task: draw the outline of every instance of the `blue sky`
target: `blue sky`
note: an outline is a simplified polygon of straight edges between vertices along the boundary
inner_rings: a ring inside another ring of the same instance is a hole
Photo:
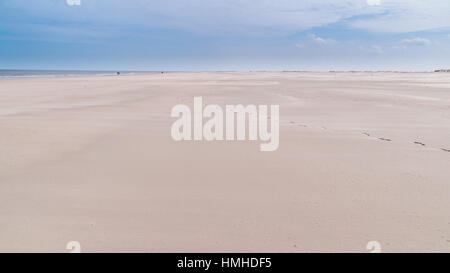
[[[340,70],[385,70],[426,71],[441,68],[450,68],[450,0],[291,0],[80,0],[80,5],[74,0],[1,0],[0,5],[0,69],[75,69],[98,70],[186,70],[193,71],[216,70],[312,70],[317,71]]]

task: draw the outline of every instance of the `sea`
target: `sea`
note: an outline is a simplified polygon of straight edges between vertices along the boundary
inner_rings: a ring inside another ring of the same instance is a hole
[[[118,75],[119,72],[120,75],[139,74],[158,73],[162,72],[150,71],[98,71],[76,70],[4,70],[0,69],[0,79],[17,78],[31,78],[54,77],[66,77],[89,76],[107,76]]]

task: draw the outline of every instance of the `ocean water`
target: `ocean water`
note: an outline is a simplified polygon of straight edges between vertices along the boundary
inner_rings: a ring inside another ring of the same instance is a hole
[[[149,71],[97,71],[75,70],[0,70],[0,78],[28,78],[51,77],[65,77],[88,76],[100,76],[117,75],[117,72],[120,72],[121,75],[132,74],[155,73],[159,73],[161,72]]]

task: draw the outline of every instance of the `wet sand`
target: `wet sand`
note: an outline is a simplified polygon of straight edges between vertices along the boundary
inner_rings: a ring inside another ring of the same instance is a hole
[[[450,73],[334,73],[257,72],[253,73],[175,73],[115,76],[22,79],[0,80],[0,252],[66,252],[67,241],[80,241],[83,252],[196,252],[366,252],[367,241],[379,241],[383,252],[415,251],[436,252],[450,251]],[[202,96],[205,104],[280,104],[280,146],[276,152],[259,152],[259,142],[174,142],[169,133],[174,119],[170,117],[171,107],[180,103],[192,105],[194,96]]]

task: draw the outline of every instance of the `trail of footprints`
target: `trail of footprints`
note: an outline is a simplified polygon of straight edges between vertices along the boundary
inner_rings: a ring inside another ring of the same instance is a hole
[[[418,141],[414,141],[413,144],[419,145],[425,147],[426,145],[425,143]],[[379,140],[386,141],[390,141],[388,142],[392,141],[391,139],[387,138],[378,137]],[[441,148],[439,149],[446,152],[450,152],[450,149]],[[363,132],[362,134],[370,137],[371,135],[369,133]]]
[[[375,137],[379,140],[388,142],[392,142],[393,140],[389,138],[379,137]],[[424,147],[427,146],[425,143],[418,141],[414,141],[413,144],[419,145]],[[309,126],[305,124],[298,123],[297,126],[307,128],[313,126]],[[366,132],[362,132],[362,134],[368,137],[372,137],[371,134],[370,134]],[[439,149],[445,152],[450,152],[450,148],[448,149],[445,148],[441,148]],[[318,127],[323,130],[327,130],[327,127],[324,126]],[[295,125],[296,123],[297,122],[291,121],[290,120],[290,124]],[[315,127],[317,128],[316,125]]]

